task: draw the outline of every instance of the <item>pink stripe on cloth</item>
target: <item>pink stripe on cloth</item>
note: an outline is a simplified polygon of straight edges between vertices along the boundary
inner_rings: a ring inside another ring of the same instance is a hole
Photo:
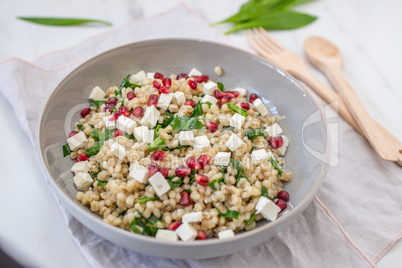
[[[340,224],[335,218],[330,211],[322,202],[316,195],[314,198],[317,203],[323,208],[328,215],[334,222],[350,244],[360,253],[363,257],[372,267],[376,267],[376,264],[363,252],[361,248],[356,245]],[[392,247],[392,245],[389,246]]]
[[[393,246],[398,240],[402,238],[402,233],[401,233],[395,237],[384,249],[384,250],[380,252],[380,254],[372,261],[376,263],[393,247]]]

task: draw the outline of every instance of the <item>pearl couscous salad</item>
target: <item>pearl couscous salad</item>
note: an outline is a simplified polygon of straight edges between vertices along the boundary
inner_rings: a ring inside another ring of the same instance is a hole
[[[166,76],[162,74],[141,71],[124,79],[120,86],[112,86],[105,90],[98,86],[94,87],[89,96],[89,105],[81,111],[81,118],[63,146],[63,154],[76,161],[70,170],[74,173],[73,181],[78,190],[76,199],[110,224],[136,233],[171,241],[190,241],[217,237],[221,239],[232,237],[239,231],[254,229],[258,220],[274,221],[287,206],[290,194],[282,189],[282,183],[291,180],[291,173],[284,171],[282,157],[290,143],[277,122],[278,117],[272,114],[256,94],[248,94],[244,88],[227,89],[222,83],[212,81],[195,68],[188,73]]]

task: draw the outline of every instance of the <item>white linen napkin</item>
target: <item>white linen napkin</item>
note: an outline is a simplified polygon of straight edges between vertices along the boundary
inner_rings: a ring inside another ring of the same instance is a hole
[[[381,160],[367,142],[339,117],[339,165],[330,169],[320,190],[314,200],[294,223],[269,240],[254,247],[231,255],[201,260],[180,260],[154,257],[137,253],[113,244],[98,236],[79,222],[64,208],[59,204],[71,234],[90,264],[96,267],[262,267],[268,266],[279,267],[372,267],[401,236],[402,222],[402,182],[402,169],[395,164]],[[174,37],[202,39],[234,45],[231,41],[218,31],[209,27],[207,23],[196,16],[183,4],[179,4],[169,11],[150,18],[131,22],[119,28],[88,39],[77,46],[65,50],[47,54],[32,63],[17,59],[10,59],[0,63],[0,91],[10,103],[14,110],[21,126],[30,138],[38,156],[35,137],[41,110],[51,92],[64,77],[82,62],[102,52],[121,45],[142,40],[166,37]],[[322,100],[316,99],[322,105]]]

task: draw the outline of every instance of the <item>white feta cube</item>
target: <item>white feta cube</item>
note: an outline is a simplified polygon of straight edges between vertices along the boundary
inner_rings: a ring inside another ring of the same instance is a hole
[[[270,136],[275,137],[282,133],[283,132],[280,126],[276,123],[272,125],[267,127],[265,130],[266,134]]]
[[[243,116],[237,113],[236,113],[231,117],[230,122],[230,126],[231,126],[237,129],[241,129],[245,121],[246,117]]]
[[[146,78],[150,79],[154,79],[155,72],[147,72]]]
[[[179,105],[177,106],[182,106],[185,102],[186,101],[185,96],[185,94],[184,93],[180,91],[176,91],[176,92],[172,94],[172,93],[169,94],[173,97],[172,101],[173,103]]]
[[[217,104],[218,100],[216,98],[209,95],[205,95],[201,101],[201,103],[211,102],[209,103],[213,104]]]
[[[126,156],[126,151],[125,147],[121,145],[117,142],[117,141],[113,143],[111,147],[111,152],[117,157],[121,160]]]
[[[73,179],[76,186],[78,190],[84,191],[86,190],[92,185],[93,181],[93,180],[89,174],[90,173],[77,173],[74,177]]]
[[[202,74],[201,72],[194,68],[188,73],[188,75],[189,77],[194,76],[201,76]]]
[[[160,96],[157,106],[158,107],[162,109],[167,110],[173,98],[171,95],[162,93]]]
[[[146,73],[142,70],[138,72],[137,73],[132,75],[130,78],[131,81],[136,82],[140,82],[144,81],[147,77]]]
[[[211,81],[208,81],[207,83],[203,85],[203,93],[206,95],[214,95],[214,91],[218,89],[217,84]]]
[[[234,151],[242,146],[243,142],[237,135],[233,133],[230,137],[225,144],[231,151]]]
[[[270,152],[268,152],[264,149],[260,149],[258,150],[254,150],[251,154],[252,161],[253,163],[257,163],[263,160],[264,159],[268,159],[273,154]]]
[[[205,148],[209,148],[210,146],[210,141],[206,135],[202,135],[202,136],[195,137],[193,148],[195,149],[199,149],[201,150]]]
[[[137,125],[135,121],[125,116],[121,115],[117,120],[117,124],[116,125],[118,129],[124,131],[125,133],[132,134],[134,129]]]
[[[80,131],[80,132],[71,137],[67,139],[67,142],[71,150],[71,151],[75,151],[77,149],[81,147],[87,142],[87,138],[84,132],[82,131]]]
[[[231,153],[229,152],[218,152],[215,157],[214,161],[214,165],[224,166],[228,166],[230,162]]]
[[[182,222],[201,222],[203,217],[202,212],[189,212],[191,213],[187,213],[182,216]]]
[[[239,92],[240,96],[246,96],[247,94],[247,90],[245,88],[237,87],[235,88],[231,91],[235,91]]]
[[[256,108],[259,113],[263,116],[267,115],[268,114],[268,110],[260,98],[257,98],[253,103],[253,104]]]
[[[229,229],[227,230],[225,230],[218,233],[219,240],[220,239],[224,239],[232,237],[236,236],[235,235],[233,231],[234,230]]]
[[[93,88],[89,96],[89,100],[93,101],[100,100],[104,100],[106,93],[98,86],[97,86]]]
[[[141,166],[137,164],[133,164],[131,167],[131,170],[128,175],[128,178],[137,180],[139,182],[145,184],[148,180],[149,176],[149,172],[147,167]]]
[[[117,128],[116,127],[116,120],[110,120],[110,118],[114,115],[108,115],[110,116],[105,116],[104,119],[105,127],[110,130],[113,129]]]
[[[176,232],[181,239],[181,240],[186,241],[190,241],[195,240],[196,236],[197,238],[198,233],[194,226],[187,222],[186,222],[182,224],[176,229]]]
[[[285,155],[287,148],[289,144],[289,141],[287,137],[283,135],[281,136],[283,140],[283,145],[279,148],[277,149],[280,156],[281,156]]]
[[[139,142],[141,142],[152,143],[154,136],[154,130],[149,130],[148,127],[145,126],[142,126],[134,128],[134,131],[133,131],[135,139]]]
[[[281,210],[276,204],[269,199],[265,197],[261,196],[258,201],[256,207],[257,212],[255,213],[261,213],[263,217],[267,219],[268,220],[273,221],[277,219],[278,214]]]
[[[178,241],[178,237],[177,232],[164,229],[158,229],[157,233],[156,234],[155,238],[159,240],[170,241]]]
[[[144,113],[144,115],[140,122],[141,125],[146,126],[149,128],[154,128],[157,123],[159,119],[160,115],[160,113],[155,106],[152,105],[147,107]]]
[[[159,197],[160,197],[170,190],[171,188],[165,177],[159,172],[158,172],[148,179],[149,182],[152,186]]]
[[[71,171],[75,173],[75,174],[80,173],[87,173],[91,167],[91,163],[90,165],[89,161],[79,161],[81,162],[77,162],[72,166]]]
[[[179,139],[180,145],[193,145],[195,140],[194,136],[193,131],[180,131],[179,134]]]
[[[143,137],[143,142],[150,143],[152,143],[154,139],[154,130],[148,130]]]

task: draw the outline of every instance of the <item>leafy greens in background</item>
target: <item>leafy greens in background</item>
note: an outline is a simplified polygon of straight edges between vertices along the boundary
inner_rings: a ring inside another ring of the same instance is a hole
[[[52,26],[73,26],[80,25],[88,23],[92,23],[103,24],[108,26],[112,26],[112,23],[111,23],[107,21],[92,19],[74,18],[60,18],[40,17],[17,17],[18,19],[26,21],[33,23]]]
[[[213,24],[211,25],[216,25],[224,23],[232,23],[233,27],[226,32],[226,34],[232,33],[244,29],[259,27],[263,27],[267,30],[286,30],[299,28],[308,25],[317,19],[317,17],[311,15],[290,10],[294,6],[314,1],[312,0],[249,0],[247,3],[243,4],[236,14],[222,21]]]

